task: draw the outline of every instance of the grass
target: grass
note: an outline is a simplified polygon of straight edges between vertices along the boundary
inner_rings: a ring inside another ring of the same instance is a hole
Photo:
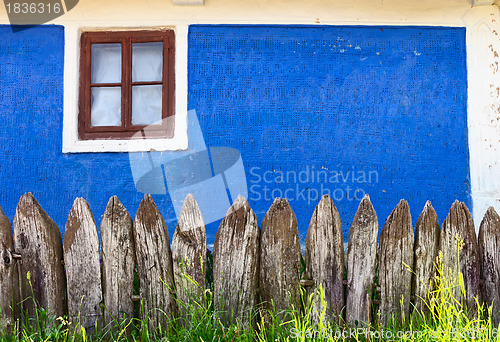
[[[368,328],[350,329],[338,321],[329,321],[326,317],[326,307],[323,290],[321,286],[315,295],[321,296],[321,312],[312,313],[312,307],[304,289],[302,289],[302,303],[300,307],[291,307],[285,312],[268,311],[267,322],[259,314],[259,306],[250,313],[256,324],[237,323],[225,327],[221,320],[221,314],[213,304],[213,284],[209,266],[207,287],[199,301],[178,304],[185,309],[184,316],[170,321],[167,327],[152,327],[149,323],[148,312],[143,312],[142,319],[128,319],[99,329],[97,333],[90,335],[78,322],[70,323],[67,317],[55,317],[40,307],[36,307],[36,318],[17,321],[10,329],[0,331],[0,341],[201,341],[366,341],[500,341],[496,329],[491,320],[492,309],[478,303],[476,317],[471,317],[459,298],[455,297],[458,292],[462,298],[465,293],[464,284],[460,274],[454,278],[446,277],[439,256],[436,263],[435,289],[429,290],[425,302],[427,315],[416,309],[410,314],[410,319],[401,326],[395,316],[385,325],[373,324]]]

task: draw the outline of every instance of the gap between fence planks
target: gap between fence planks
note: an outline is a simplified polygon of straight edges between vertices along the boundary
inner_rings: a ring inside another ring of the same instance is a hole
[[[78,308],[87,329],[104,319],[105,324],[133,317],[134,300],[139,299],[154,326],[163,325],[178,313],[172,290],[176,287],[178,300],[186,302],[203,300],[206,260],[206,232],[200,209],[191,194],[186,197],[173,241],[172,260],[167,227],[151,197],[145,196],[133,221],[116,196],[111,198],[101,221],[102,247],[102,276],[99,264],[99,245],[95,223],[88,204],[82,199],[77,199],[69,215],[65,235],[64,253],[69,307],[64,307],[65,280],[62,262],[63,251],[59,229],[30,193],[20,198],[14,221],[14,239],[8,218],[0,211],[0,251],[3,263],[0,267],[1,306],[17,303],[33,317],[34,302],[58,316],[68,313],[73,319]],[[456,274],[462,272],[465,286],[464,303],[473,314],[477,311],[474,296],[493,306],[494,313],[499,312],[500,282],[499,278],[500,252],[497,239],[500,234],[500,219],[492,207],[488,210],[483,220],[477,242],[471,215],[465,205],[456,201],[452,206],[440,232],[436,213],[428,201],[416,223],[414,240],[408,203],[402,200],[388,218],[381,233],[379,266],[380,310],[383,321],[392,314],[408,318],[410,298],[417,308],[421,310],[435,271],[434,260],[440,249],[444,271]],[[214,254],[214,301],[225,314],[222,318],[227,325],[238,319],[244,321],[250,309],[263,301],[262,310],[274,310],[282,318],[282,310],[300,305],[300,249],[296,217],[286,199],[276,199],[264,218],[260,233],[255,215],[245,199],[239,196],[222,222],[217,235]],[[316,293],[320,285],[324,288],[329,319],[341,320],[344,313],[347,324],[368,323],[375,319],[369,315],[378,301],[372,300],[377,256],[378,219],[368,196],[362,200],[350,229],[347,260],[346,303],[343,302],[344,281],[342,233],[340,217],[331,199],[325,196],[320,201],[311,220],[306,243],[306,287],[309,294]],[[134,293],[134,269],[137,260],[140,296]],[[1,324],[9,324],[14,313],[4,310]],[[187,291],[194,282],[184,283],[188,276],[200,284]],[[12,266],[17,258],[20,274]],[[458,241],[463,241],[463,248],[458,252]],[[409,276],[412,265],[415,276]],[[102,299],[104,318],[99,303]],[[485,282],[481,289],[481,276]]]

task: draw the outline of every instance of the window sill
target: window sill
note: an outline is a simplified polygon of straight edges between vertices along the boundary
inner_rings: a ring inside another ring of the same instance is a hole
[[[106,152],[138,152],[161,151],[186,150],[188,146],[187,139],[185,141],[181,141],[178,139],[147,139],[143,140],[80,140],[63,143],[63,153],[83,153]]]

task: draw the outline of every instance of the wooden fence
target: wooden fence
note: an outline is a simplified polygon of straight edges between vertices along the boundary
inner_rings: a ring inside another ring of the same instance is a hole
[[[249,321],[251,308],[271,309],[273,301],[276,312],[300,304],[300,286],[305,286],[316,312],[321,312],[320,284],[323,288],[328,318],[349,324],[373,322],[376,318],[384,322],[393,314],[400,320],[407,318],[414,307],[426,312],[425,301],[435,273],[435,259],[441,250],[444,270],[452,276],[463,274],[465,293],[464,304],[474,313],[476,309],[475,297],[492,306],[495,313],[500,309],[500,218],[492,207],[483,218],[477,240],[472,218],[466,205],[455,201],[440,230],[437,214],[428,201],[413,228],[408,203],[402,199],[387,219],[378,238],[378,218],[368,196],[361,201],[349,232],[348,251],[345,255],[340,216],[332,200],[325,195],[316,207],[307,233],[304,276],[300,279],[301,255],[297,221],[293,211],[286,199],[276,199],[265,216],[259,230],[256,216],[245,199],[240,196],[226,214],[216,235],[213,254],[214,302],[222,312],[222,320],[228,324],[237,320]],[[185,307],[177,305],[201,300],[206,284],[206,235],[204,221],[195,199],[189,194],[184,202],[171,246],[167,227],[151,197],[145,196],[133,220],[116,196],[110,199],[100,223],[101,244],[92,212],[84,198],[76,199],[65,226],[64,249],[58,227],[29,192],[20,198],[12,228],[9,221],[0,208],[0,307],[5,307],[0,316],[3,327],[18,318],[21,312],[32,317],[37,305],[58,316],[66,314],[74,321],[78,318],[88,330],[134,316],[134,302],[142,302],[142,313],[148,313],[151,326],[165,325],[173,317],[185,315]],[[139,286],[133,286],[136,273],[139,279]],[[459,253],[457,237],[463,245]]]

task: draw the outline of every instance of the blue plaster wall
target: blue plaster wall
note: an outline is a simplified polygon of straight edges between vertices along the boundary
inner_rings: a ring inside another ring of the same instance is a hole
[[[55,221],[63,232],[69,212],[76,197],[84,197],[89,203],[98,224],[108,200],[112,195],[117,195],[133,217],[143,196],[135,189],[127,153],[62,154],[64,41],[64,27],[49,25],[35,27],[13,34],[10,26],[4,25],[0,28],[0,206],[12,222],[14,217],[15,209],[20,197],[26,192],[32,192],[44,209]],[[167,196],[153,196],[162,213],[167,219],[175,216]],[[170,222],[169,231],[172,235],[175,225]]]
[[[382,225],[400,199],[409,200],[414,223],[427,200],[431,200],[442,223],[455,198],[471,205],[470,194],[466,115],[467,97],[465,29],[440,27],[230,26],[201,26],[191,26],[189,34],[189,108],[197,112],[207,145],[232,147],[240,151],[244,162],[249,190],[249,201],[261,222],[275,195],[287,195],[298,219],[300,234],[304,237],[318,197],[323,193],[330,192],[341,215],[345,239],[362,194],[369,193]],[[329,179],[312,179],[313,173],[319,170],[327,172]],[[293,176],[302,173],[303,177],[298,181]]]
[[[343,191],[346,197],[336,202],[346,231],[358,206],[358,200],[347,198],[347,186],[370,194],[382,224],[400,198],[409,200],[414,221],[428,198],[432,201],[442,222],[452,202],[457,198],[470,206],[469,172],[467,147],[465,30],[461,28],[381,27],[191,26],[189,36],[189,109],[196,109],[207,146],[226,146],[240,151],[246,171],[250,203],[261,221],[272,201],[264,199],[264,186],[278,194],[292,188],[291,204],[297,214],[301,235],[305,235],[316,201],[310,196],[325,189]],[[12,221],[20,195],[31,191],[62,230],[75,197],[87,198],[98,222],[110,196],[117,194],[133,217],[143,195],[136,190],[130,168],[129,155],[124,153],[62,154],[64,28],[60,26],[39,26],[13,34],[11,27],[0,25],[0,206]],[[377,181],[361,182],[357,180],[285,182],[276,179],[280,172],[298,173],[325,170],[346,176],[348,171],[378,173]],[[169,194],[153,196],[167,222],[171,236],[177,221]],[[208,227],[209,243],[214,238],[216,223]],[[272,176],[270,182],[261,179],[265,173]]]

